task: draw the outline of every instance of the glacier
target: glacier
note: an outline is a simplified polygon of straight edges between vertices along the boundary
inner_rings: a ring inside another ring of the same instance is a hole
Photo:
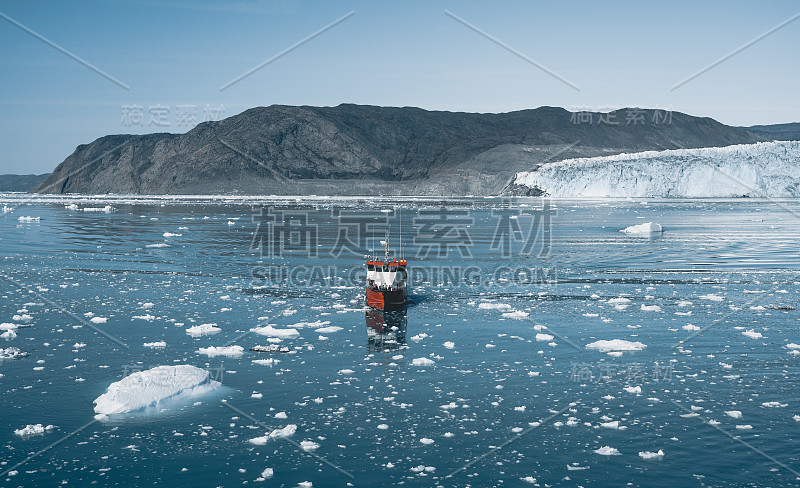
[[[135,372],[118,381],[111,383],[106,392],[94,400],[94,410],[100,417],[104,416],[141,410],[165,400],[181,397],[193,398],[221,387],[221,383],[212,380],[208,371],[191,365],[178,365],[174,366],[160,366],[147,370]]]
[[[612,156],[570,159],[542,165],[533,171],[516,173],[513,184],[539,190],[552,197],[607,197],[611,198],[640,197],[724,198],[737,197],[789,198],[800,196],[800,141],[776,141],[720,147],[625,153]]]

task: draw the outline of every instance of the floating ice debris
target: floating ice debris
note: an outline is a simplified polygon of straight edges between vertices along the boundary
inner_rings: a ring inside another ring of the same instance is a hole
[[[44,426],[41,424],[28,424],[23,428],[14,430],[14,434],[24,437],[39,434],[43,434],[47,431],[55,429],[55,425],[50,425]]]
[[[620,426],[618,421],[614,420],[616,421],[602,422],[598,426],[605,428],[621,430],[625,430],[627,428],[624,426]]]
[[[645,234],[658,233],[663,232],[663,228],[660,224],[653,222],[648,222],[646,223],[630,226],[619,231],[628,234],[640,235]]]
[[[381,430],[385,430],[389,429],[389,428],[388,424],[380,424],[376,427]]]
[[[751,329],[749,329],[745,331],[741,334],[752,339],[759,339],[764,338],[762,334]]]
[[[648,460],[658,460],[663,459],[664,455],[663,449],[656,452],[648,451],[641,451],[637,454],[643,459]]]
[[[209,323],[190,327],[186,329],[186,334],[187,334],[193,337],[199,337],[203,336],[216,334],[220,332],[221,328],[217,327],[215,323]]]
[[[258,399],[259,399],[263,398],[263,394],[258,392],[254,392],[251,394],[251,398]]]
[[[739,430],[749,430],[753,429],[752,425],[746,424],[739,424],[741,425],[736,425],[735,428]]]
[[[2,212],[3,214],[12,212],[14,209],[14,208],[4,205],[2,209]]]
[[[424,338],[428,337],[428,334],[424,333],[421,333],[410,337],[411,340],[415,342],[419,342],[423,340]]]
[[[646,345],[640,342],[629,341],[621,339],[614,339],[612,340],[599,340],[586,345],[586,349],[595,349],[601,352],[618,351],[640,351],[647,347]]]
[[[272,468],[266,468],[261,474],[260,478],[257,478],[256,481],[263,481],[269,479],[271,479],[274,475],[274,469]]]
[[[742,417],[742,412],[737,410],[733,410],[729,411],[725,411],[725,414],[733,418],[738,419]]]
[[[107,323],[108,319],[108,318],[103,317],[99,317],[95,316],[90,319],[90,322],[94,324],[103,324]]]
[[[700,299],[719,302],[724,300],[725,298],[719,295],[715,294],[705,294],[707,295],[702,295],[698,297]]]
[[[170,247],[169,244],[163,243],[156,243],[152,244],[149,244],[144,247],[148,248],[165,248]]]
[[[355,374],[355,371],[351,369],[343,369],[338,371],[339,374],[350,375]]]
[[[165,341],[155,341],[157,342],[143,343],[143,347],[154,348],[165,348],[167,344],[166,343]]]
[[[646,305],[642,304],[640,308],[642,310],[640,311],[660,312],[662,311],[661,307],[657,305]]]
[[[251,361],[254,364],[268,366],[272,366],[280,362],[281,361],[273,358],[269,358],[267,359],[258,359]]]
[[[618,449],[608,446],[603,446],[593,451],[595,452],[594,453],[601,455],[607,456],[616,455],[621,455],[621,454]]]
[[[292,328],[278,329],[275,328],[270,325],[267,325],[263,327],[256,327],[249,330],[260,335],[272,337],[289,338],[294,338],[300,335],[297,329]]]
[[[6,348],[0,348],[0,359],[19,359],[28,356],[28,353],[22,351],[16,347],[10,347]]]
[[[700,327],[692,324],[689,324],[682,326],[682,329],[692,332],[697,331],[701,329]]]
[[[633,387],[624,387],[623,390],[631,394],[641,394],[641,386],[637,386]]]
[[[531,476],[525,476],[527,477],[519,478],[523,481],[530,484],[534,484],[537,482],[536,478],[535,478]]]
[[[166,232],[161,235],[164,237],[181,237],[182,235],[183,234],[177,233]]]
[[[271,344],[264,346],[258,345],[251,348],[250,349],[251,352],[269,353],[290,353],[291,349],[287,346],[280,346],[276,344]]]
[[[20,222],[38,222],[40,221],[40,217],[22,216],[18,218],[19,223]]]
[[[148,314],[146,315],[137,315],[132,317],[132,319],[136,319],[149,321],[151,322],[156,319],[156,317],[152,315]]]
[[[101,207],[86,207],[82,209],[85,212],[91,212],[110,213],[114,211],[115,210],[112,206],[108,205],[107,206]]]
[[[134,411],[156,404],[163,400],[180,397],[195,397],[221,387],[220,383],[211,379],[208,371],[189,365],[179,365],[175,366],[160,366],[147,370],[133,373],[118,381],[111,383],[105,393],[94,400],[95,405],[94,410],[98,414],[109,415]]]
[[[302,449],[307,452],[313,452],[317,450],[320,446],[321,445],[313,441],[305,440],[300,443]]]
[[[478,306],[479,309],[489,310],[493,309],[502,310],[508,310],[512,308],[509,304],[492,302],[481,302]]]
[[[411,365],[416,366],[432,366],[436,363],[434,361],[428,358],[420,357],[421,358],[416,358],[411,361]]]
[[[242,346],[235,345],[233,346],[212,346],[204,348],[199,348],[197,352],[201,354],[205,354],[209,357],[223,356],[228,357],[240,357],[244,354],[244,350]]]
[[[539,333],[537,333],[535,337],[536,341],[549,341],[553,340],[554,336],[549,334]]]
[[[327,326],[332,322],[319,320],[312,322],[301,322],[293,324],[288,327],[295,328],[302,328],[307,327],[314,328]]]
[[[455,344],[453,342],[447,341],[448,342],[444,342],[443,345],[446,349],[453,349],[455,348]]]
[[[514,311],[510,312],[507,312],[502,314],[503,319],[504,318],[518,319],[524,319],[528,317],[529,313],[528,312],[520,311]]]
[[[625,304],[630,303],[631,299],[624,297],[615,297],[617,298],[612,298],[608,300],[609,305],[610,304]]]
[[[287,419],[288,417],[288,415],[284,412],[283,411],[276,413],[274,416],[274,418],[279,419]]]
[[[295,434],[297,430],[297,426],[294,424],[290,424],[280,429],[276,429],[264,436],[260,437],[253,438],[249,440],[250,443],[258,445],[265,445],[269,439],[275,439],[289,437]]]
[[[779,401],[771,401],[769,402],[763,402],[762,405],[763,407],[772,408],[781,408],[786,407],[789,405],[788,404],[777,402]]]

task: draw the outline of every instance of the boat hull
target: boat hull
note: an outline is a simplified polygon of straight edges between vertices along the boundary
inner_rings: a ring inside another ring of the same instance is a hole
[[[365,297],[367,306],[380,310],[401,310],[407,305],[407,295],[405,289],[393,290],[378,290],[367,287],[365,290]]]

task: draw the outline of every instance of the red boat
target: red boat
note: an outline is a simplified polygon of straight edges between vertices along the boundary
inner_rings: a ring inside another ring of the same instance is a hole
[[[404,308],[407,303],[407,263],[404,257],[398,259],[389,257],[389,244],[387,235],[385,243],[385,252],[384,259],[370,258],[366,263],[367,272],[365,294],[366,305],[379,310],[399,310]]]

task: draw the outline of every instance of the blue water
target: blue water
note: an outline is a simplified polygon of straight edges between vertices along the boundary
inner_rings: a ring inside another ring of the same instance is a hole
[[[798,300],[800,277],[800,204],[792,201],[550,201],[548,209],[540,199],[267,199],[49,198],[3,195],[0,204],[14,209],[0,216],[0,323],[22,323],[14,339],[0,341],[0,347],[18,347],[29,356],[0,363],[2,479],[5,486],[295,486],[306,481],[316,486],[797,486],[800,462],[800,393],[797,387],[800,359],[788,345],[800,343]],[[134,371],[171,364],[189,364],[207,369],[224,385],[213,394],[95,421],[92,402],[113,382]],[[392,224],[391,246],[400,247],[400,223],[406,255],[412,269],[411,302],[405,314],[381,316],[363,309],[362,263],[384,236],[383,217]],[[313,326],[298,326],[299,337],[281,340],[293,353],[250,353],[248,348],[270,342],[249,329],[270,324],[277,329],[317,320],[343,329],[321,335]],[[267,207],[269,215],[292,216],[295,234],[263,234],[270,227],[257,213]],[[597,340],[641,342],[646,348],[612,355],[585,347]],[[256,445],[248,441],[291,423],[298,427],[292,438]],[[650,220],[664,225],[664,233],[635,237],[618,231]],[[242,357],[207,357],[198,348],[241,344]],[[13,431],[37,422],[57,428],[25,439]],[[215,322],[220,333],[193,339],[185,328]],[[278,251],[252,246],[257,236],[286,246]],[[341,223],[366,216],[377,224],[360,229]],[[302,440],[320,444],[312,454],[297,447]],[[274,468],[274,479],[257,481],[265,468]],[[661,451],[664,456],[645,460],[639,453]],[[341,247],[343,226],[354,245]],[[597,454],[603,446],[618,450],[618,455]],[[271,366],[252,362],[269,357],[279,361]],[[112,205],[109,213],[80,209]],[[142,346],[164,340],[163,350]],[[109,320],[95,325],[87,314]],[[451,219],[460,224],[435,226]]]

